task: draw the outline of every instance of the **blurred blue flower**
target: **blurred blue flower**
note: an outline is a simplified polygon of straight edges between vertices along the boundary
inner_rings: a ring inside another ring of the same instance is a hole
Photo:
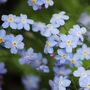
[[[34,59],[31,61],[30,66],[33,66],[31,67],[35,68],[39,67],[42,63],[42,54],[41,53],[37,53],[36,58],[34,55]]]
[[[79,25],[74,25],[72,29],[69,30],[69,34],[79,38],[83,41],[84,39],[82,35],[86,33],[86,30],[83,26],[81,29]]]
[[[64,66],[59,67],[61,68],[57,67],[53,67],[53,69],[56,75],[61,76],[66,76],[70,74],[72,72],[71,69],[66,69],[66,67]]]
[[[17,19],[15,18],[18,18],[14,15],[10,14],[8,15],[2,15],[2,18],[1,19],[4,23],[2,25],[3,28],[8,28],[9,26],[13,29],[17,29]]]
[[[40,80],[40,78],[38,76],[34,75],[28,75],[24,77],[22,77],[22,82],[24,85],[26,89],[27,90],[39,89],[38,88],[38,84]]]
[[[6,67],[5,69],[5,64],[2,62],[0,62],[0,74],[5,74],[7,71]]]
[[[76,48],[78,42],[78,38],[71,35],[61,35],[61,37],[60,37],[62,41],[59,45],[60,48],[66,48],[66,52],[71,53],[72,52],[72,48]]]
[[[22,50],[24,47],[24,43],[22,42],[23,38],[23,36],[21,35],[17,35],[15,38],[14,35],[8,35],[7,37],[7,41],[5,43],[5,47],[11,49],[11,52],[12,54],[16,54],[18,50]]]
[[[65,23],[64,19],[65,20],[68,20],[69,18],[69,16],[63,14],[67,13],[63,11],[57,14],[54,14],[51,19],[50,22],[53,24],[57,25],[58,27],[64,25]]]
[[[37,56],[37,54],[33,52],[35,51],[31,48],[30,48],[26,51],[23,50],[19,52],[19,53],[21,57],[19,60],[20,65],[21,64],[26,64],[24,63],[30,64]]]
[[[77,49],[77,54],[78,56],[81,60],[86,59],[90,59],[90,48],[88,47],[84,44],[83,44],[82,48]]]
[[[46,73],[50,72],[49,71],[49,70],[48,66],[44,65],[42,65],[37,68],[38,71],[42,71]]]
[[[8,1],[6,0],[0,0],[0,3],[4,3]]]
[[[87,13],[83,12],[85,13],[82,13],[78,21],[79,22],[84,25],[88,26],[88,23],[90,27],[90,17]]]
[[[17,28],[19,29],[23,29],[23,28],[28,31],[30,30],[30,24],[33,24],[35,22],[32,20],[27,18],[27,15],[21,14],[20,13],[20,17],[17,18],[18,20],[17,19],[18,23],[17,27],[18,26]]]
[[[45,23],[39,22],[35,22],[34,24],[33,22],[32,29],[33,32],[39,32],[37,31],[43,32],[44,31],[46,27]]]

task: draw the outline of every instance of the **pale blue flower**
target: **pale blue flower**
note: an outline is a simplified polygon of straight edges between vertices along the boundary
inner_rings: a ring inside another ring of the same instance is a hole
[[[82,89],[85,90],[90,90],[90,76],[87,76],[87,77],[80,79],[79,82],[80,87],[84,88]]]
[[[21,13],[19,18],[18,16],[18,26],[17,24],[18,28],[17,26],[18,29],[23,29],[23,28],[28,31],[30,30],[30,24],[33,24],[35,22],[32,20],[27,18],[27,15],[22,14]]]
[[[53,69],[56,75],[61,76],[65,76],[69,75],[72,71],[71,70],[66,68],[65,66],[61,66],[60,68],[58,67],[54,67]]]
[[[6,67],[5,69],[5,64],[2,62],[0,62],[0,74],[5,74],[7,71]]]
[[[53,6],[54,3],[53,0],[43,0],[44,4],[45,4],[45,8],[48,8],[50,6],[48,5]]]
[[[57,34],[59,34],[59,30],[56,28],[58,27],[52,24],[48,24],[46,27],[45,31],[43,33],[44,36],[49,37],[52,35]]]
[[[76,48],[78,43],[78,38],[71,35],[61,35],[61,37],[60,37],[62,41],[59,45],[60,48],[66,48],[66,52],[71,53],[72,52],[72,48]]]
[[[79,25],[74,25],[72,29],[69,30],[69,34],[75,36],[73,37],[77,37],[80,38],[83,42],[84,39],[82,35],[86,33],[86,28],[82,27],[81,29]]]
[[[26,89],[27,90],[39,89],[38,88],[38,84],[40,80],[40,78],[38,76],[34,75],[28,75],[24,77],[22,77],[22,82],[24,85]]]
[[[64,25],[65,23],[64,19],[65,20],[68,20],[69,18],[69,16],[63,14],[67,13],[63,11],[57,14],[54,14],[51,19],[50,22],[53,24],[57,25],[58,27]]]
[[[90,76],[90,70],[85,70],[84,67],[79,67],[75,72],[74,70],[73,75],[76,77],[80,77],[81,79],[86,77],[89,76]]]
[[[84,44],[83,44],[82,48],[77,49],[77,54],[78,56],[81,60],[86,59],[90,59],[90,48],[88,47]]]
[[[18,50],[22,50],[24,47],[24,43],[22,42],[23,38],[23,36],[21,35],[17,35],[16,37],[13,35],[8,35],[7,37],[7,41],[5,43],[5,47],[11,49],[11,53],[14,54],[16,54]]]
[[[2,25],[3,28],[8,28],[9,26],[13,29],[17,29],[17,19],[15,18],[18,18],[14,15],[10,14],[8,15],[2,15],[2,18],[1,19],[4,23]]]

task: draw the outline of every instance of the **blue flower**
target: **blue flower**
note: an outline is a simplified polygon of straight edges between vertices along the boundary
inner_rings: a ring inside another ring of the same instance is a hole
[[[39,71],[42,71],[46,73],[50,72],[49,71],[49,70],[48,66],[44,65],[39,66],[38,68],[35,68]]]
[[[34,59],[31,61],[30,66],[33,66],[31,67],[35,68],[39,67],[42,63],[42,54],[41,53],[37,53],[36,58],[34,55]]]
[[[68,55],[65,49],[58,49],[57,51],[58,55],[55,56],[55,59],[60,61],[60,63],[63,63],[61,64],[65,63],[66,59],[67,60]]]
[[[43,5],[43,0],[28,0],[29,7],[30,6],[32,6],[34,10],[38,10],[39,8],[39,6]]]
[[[64,48],[66,48],[66,52],[71,53],[72,52],[72,48],[76,48],[78,42],[78,38],[71,35],[61,35],[61,37],[60,37],[62,42],[59,44],[59,47]]]
[[[4,3],[8,1],[6,0],[0,0],[0,3]]]
[[[81,60],[86,59],[90,59],[90,48],[88,47],[84,44],[83,44],[82,48],[77,49],[77,52],[78,56]]]
[[[2,29],[0,31],[0,44],[4,42],[5,42],[6,35],[6,31]]]
[[[18,27],[16,28],[20,29],[24,29],[23,28],[28,31],[30,30],[30,24],[33,24],[35,22],[32,20],[27,18],[27,15],[22,14],[21,13],[19,18],[18,16]]]
[[[5,69],[5,64],[2,62],[0,62],[0,74],[5,74],[7,71],[6,67]]]
[[[69,34],[79,38],[83,41],[83,37],[82,34],[85,34],[86,32],[86,30],[83,26],[81,29],[79,25],[74,25],[72,29],[70,29]]]
[[[35,51],[31,48],[30,48],[26,51],[23,50],[19,52],[19,53],[21,57],[19,60],[20,65],[21,64],[26,64],[24,63],[30,64],[37,56],[37,54],[33,52]]]
[[[74,54],[69,54],[68,59],[69,62],[67,63],[71,66],[69,67],[81,67],[82,65],[82,63],[79,58],[77,54],[72,55]]]
[[[32,26],[32,31],[37,32],[39,31],[42,32],[44,31],[46,27],[45,23],[39,22],[35,22]]]
[[[65,66],[61,66],[60,68],[58,67],[54,67],[53,69],[56,75],[61,76],[65,76],[69,75],[72,71],[70,69],[66,69]]]
[[[49,4],[51,6],[53,6],[54,2],[51,0],[43,0],[44,4],[45,4],[45,8],[48,8]]]
[[[83,12],[85,13],[82,13],[78,21],[79,22],[87,26],[88,26],[88,25],[90,22],[90,17],[87,13]]]
[[[40,80],[41,79],[37,76],[33,75],[28,75],[22,78],[22,82],[27,90],[39,89],[38,88],[38,84]]]
[[[76,77],[80,77],[80,79],[84,78],[88,76],[90,76],[90,70],[85,70],[84,67],[79,67],[75,72],[74,70],[73,75]]]
[[[53,53],[53,48],[57,43],[57,42],[52,40],[48,40],[46,43],[44,50],[44,53],[47,53],[45,54],[49,53]]]
[[[90,90],[90,76],[87,76],[87,77],[80,79],[79,82],[80,87],[84,88],[82,89],[85,90]]]
[[[4,28],[8,28],[9,26],[13,29],[17,29],[17,19],[15,18],[18,18],[14,15],[11,14],[7,15],[2,15],[2,16],[1,20],[5,22],[2,24],[3,29]]]
[[[43,33],[44,36],[49,37],[54,34],[59,34],[59,31],[56,26],[52,24],[48,24],[46,27],[45,31]]]
[[[50,22],[53,24],[57,25],[58,27],[64,25],[65,23],[64,19],[65,20],[68,20],[69,18],[69,16],[65,15],[64,16],[65,12],[63,11],[58,14],[54,14],[51,19]]]
[[[53,89],[53,86],[52,89],[53,90],[66,90],[66,86],[67,88],[71,83],[72,82],[64,77],[61,76],[57,77],[59,76],[55,76],[54,81],[51,83],[55,85],[54,86],[58,89]],[[54,85],[50,85],[52,86]]]
[[[24,47],[24,43],[22,42],[23,38],[23,36],[22,35],[18,35],[15,37],[12,35],[8,35],[7,37],[7,41],[5,43],[5,47],[11,49],[11,53],[14,54],[16,54],[18,50],[22,50]]]

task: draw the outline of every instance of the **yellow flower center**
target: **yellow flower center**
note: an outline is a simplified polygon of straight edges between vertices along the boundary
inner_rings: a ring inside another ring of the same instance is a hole
[[[72,58],[71,63],[75,63],[75,59],[73,59]]]
[[[66,54],[62,54],[62,57],[65,58]]]
[[[28,56],[24,57],[28,60],[30,59],[30,56]]]
[[[60,72],[60,75],[64,75],[64,72]]]
[[[13,42],[13,46],[17,46],[17,43],[15,42]]]
[[[47,3],[51,2],[49,1],[51,0],[46,0]]]
[[[59,85],[62,85],[64,83],[61,81],[59,81]]]
[[[48,42],[47,47],[50,47],[50,43],[49,44]]]
[[[83,54],[86,55],[87,53],[87,51],[83,51]]]
[[[0,42],[4,42],[4,39],[2,38],[0,38]]]
[[[22,23],[26,23],[28,21],[26,19],[22,19]]]
[[[51,30],[54,28],[51,26],[49,27],[47,28]]]
[[[87,76],[86,73],[82,73],[82,76],[85,77]]]
[[[13,21],[13,18],[10,18],[8,19],[10,23],[11,22]]]
[[[68,39],[67,44],[71,44],[71,41],[69,40]]]
[[[88,83],[88,87],[90,88],[90,83]]]
[[[85,21],[89,20],[88,19],[88,16],[87,16],[82,19]]]
[[[32,0],[33,3],[36,4],[36,0]]]

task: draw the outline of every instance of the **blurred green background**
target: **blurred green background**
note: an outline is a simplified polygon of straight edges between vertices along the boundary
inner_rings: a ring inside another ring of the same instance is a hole
[[[44,74],[46,73],[39,72],[27,65],[20,65],[18,61],[20,57],[17,53],[17,55],[11,55],[10,51],[0,46],[0,61],[1,61],[5,62],[7,70],[8,70],[7,74],[4,75],[3,86],[3,90],[25,90],[24,87],[21,82],[21,78],[24,74],[25,75],[32,73],[37,75],[41,77],[40,87],[39,90],[42,90],[42,88],[47,88],[47,90],[50,90],[50,85],[49,87],[48,81],[49,79],[53,79],[54,78],[54,74],[52,70],[52,68],[54,64],[54,60],[49,55],[45,55],[43,52],[46,39],[39,34],[41,33],[33,33],[32,31],[28,32],[24,30],[19,31],[17,30],[13,30],[12,33],[16,35],[18,34],[22,34],[24,37],[25,49],[29,49],[27,48],[32,47],[38,54],[38,52],[42,52],[43,56],[48,58],[49,66],[50,70],[51,70],[49,74]],[[86,12],[89,14],[90,14],[90,0],[54,0],[54,6],[52,7],[47,8],[49,9],[44,9],[36,11],[33,10],[32,7],[28,6],[27,1],[29,0],[8,0],[8,2],[0,5],[0,17],[4,14],[14,14],[18,16],[22,13],[23,14],[27,14],[28,18],[33,19],[35,21],[40,22],[38,21],[45,22],[47,24],[48,24],[52,16],[52,14],[57,13],[61,11],[65,11],[68,13],[66,14],[70,16],[70,19],[67,21],[66,22],[65,26],[67,29],[68,30],[73,27],[73,25],[78,23],[77,21],[80,16],[81,13]],[[74,77],[72,77],[72,82],[71,86],[69,88],[72,90],[79,90],[76,88],[79,88],[78,82],[76,78]],[[86,68],[89,67],[90,63],[90,60],[84,60],[83,62],[83,66]],[[66,33],[69,32],[65,30],[64,27],[61,27],[59,28],[61,33]],[[11,29],[9,28],[6,30],[8,34],[11,33]],[[90,46],[90,42],[89,44],[85,39],[85,43],[89,46]],[[0,19],[0,24],[1,26],[2,22]],[[73,71],[75,69],[74,67]],[[72,76],[72,74],[70,75]],[[75,84],[76,83],[78,84]]]

